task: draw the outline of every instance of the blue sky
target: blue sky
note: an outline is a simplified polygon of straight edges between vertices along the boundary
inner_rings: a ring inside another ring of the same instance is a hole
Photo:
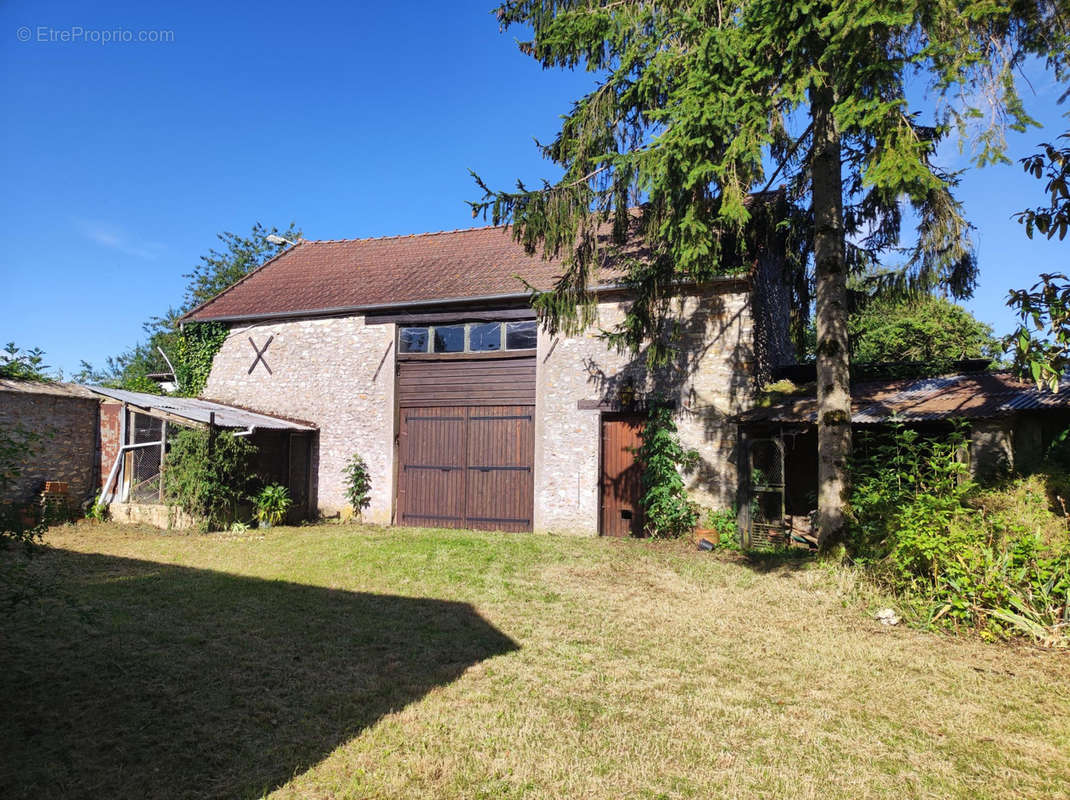
[[[473,226],[466,202],[478,194],[466,170],[474,168],[497,187],[554,174],[532,145],[532,136],[548,141],[556,131],[558,117],[591,83],[587,74],[543,70],[516,50],[513,34],[499,34],[488,0],[397,4],[323,3],[93,3],[9,0],[0,6],[0,102],[6,111],[0,131],[0,168],[5,181],[0,203],[5,239],[0,258],[0,341],[43,348],[49,364],[71,373],[82,358],[97,364],[140,339],[142,322],[180,301],[186,274],[224,229],[244,234],[256,220],[269,225],[297,222],[307,238],[351,238]],[[1001,333],[1013,326],[1003,301],[1009,288],[1030,285],[1040,272],[1065,270],[1070,243],[1028,241],[1011,215],[1040,198],[1039,186],[1015,165],[970,172],[959,193],[977,230],[982,282],[970,307]],[[1026,98],[1030,108],[1049,128],[1011,137],[1015,159],[1066,127],[1051,80],[1033,75],[1037,95]],[[167,31],[172,42],[100,42],[116,32]]]

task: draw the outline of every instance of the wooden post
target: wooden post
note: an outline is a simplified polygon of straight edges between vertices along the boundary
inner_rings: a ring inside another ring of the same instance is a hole
[[[164,476],[166,456],[166,445],[168,424],[166,420],[163,420],[161,426],[160,462],[159,471],[159,500],[161,504],[164,502]]]
[[[216,432],[215,427],[215,413],[214,411],[209,414],[208,433],[208,438],[207,453],[209,457],[212,455]]]

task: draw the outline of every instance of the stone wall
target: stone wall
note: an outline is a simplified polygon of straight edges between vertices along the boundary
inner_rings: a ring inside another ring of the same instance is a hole
[[[80,396],[73,387],[68,391],[64,385],[45,385],[41,391],[14,391],[0,390],[0,427],[11,432],[18,426],[40,437],[30,446],[26,459],[18,465],[21,472],[7,492],[0,500],[21,503],[36,501],[46,480],[69,483],[69,500],[74,508],[95,495],[97,487],[98,447],[98,401],[82,390],[86,396]]]
[[[535,529],[596,535],[599,521],[600,420],[603,412],[617,409],[622,387],[634,387],[641,404],[659,399],[674,406],[682,445],[698,450],[701,459],[695,472],[686,477],[694,499],[715,508],[731,506],[736,492],[736,429],[726,418],[745,409],[752,400],[756,382],[754,337],[749,292],[744,282],[725,282],[701,294],[679,302],[675,311],[683,336],[678,355],[667,367],[647,371],[644,357],[614,352],[599,335],[622,319],[627,305],[623,301],[600,302],[596,326],[579,336],[554,338],[540,331],[538,350],[535,487]]]
[[[612,410],[626,382],[634,386],[640,399],[659,397],[675,406],[682,443],[700,452],[700,465],[688,479],[696,499],[715,508],[732,505],[736,489],[736,429],[725,420],[750,404],[756,384],[755,333],[747,281],[723,281],[700,295],[680,300],[675,310],[683,336],[683,345],[671,364],[651,372],[645,368],[645,354],[615,353],[598,334],[622,319],[626,306],[620,299],[599,303],[597,325],[581,336],[551,337],[541,330],[538,338],[535,467],[535,529],[594,535],[598,532],[599,502],[600,419],[603,410]],[[392,518],[395,478],[395,325],[366,325],[360,316],[333,319],[288,321],[233,328],[216,358],[203,394],[205,398],[315,423],[320,427],[312,465],[316,488],[315,506],[326,515],[345,507],[342,472],[349,457],[358,451],[367,461],[372,474],[372,503],[364,518],[387,524]],[[268,337],[274,337],[264,356],[272,374],[260,364],[249,373],[256,356],[249,337],[261,348]]]
[[[314,502],[323,514],[334,514],[345,506],[343,469],[354,452],[359,452],[367,461],[373,477],[372,501],[364,519],[384,523],[391,521],[393,493],[394,390],[394,325],[365,326],[363,317],[302,320],[234,327],[217,355],[202,397],[267,413],[309,421],[320,426],[313,452]],[[256,357],[249,338],[261,349],[269,337],[274,337],[263,355],[271,374],[261,362],[249,373]]]

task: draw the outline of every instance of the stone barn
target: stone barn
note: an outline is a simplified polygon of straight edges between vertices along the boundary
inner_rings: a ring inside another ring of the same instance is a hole
[[[788,304],[781,251],[775,242],[742,273],[680,288],[671,315],[679,327],[681,344],[671,364],[650,372],[643,358],[615,351],[600,334],[621,319],[630,297],[609,269],[591,290],[597,299],[595,323],[578,335],[553,335],[540,326],[530,305],[531,287],[549,289],[561,273],[562,264],[527,255],[506,229],[489,227],[397,237],[299,242],[183,318],[183,324],[212,321],[230,326],[202,394],[208,400],[313,423],[317,429],[312,458],[315,507],[330,516],[346,507],[343,469],[354,453],[364,457],[372,473],[372,501],[364,519],[385,524],[623,535],[640,532],[639,471],[633,452],[647,405],[657,402],[674,407],[682,443],[700,452],[700,465],[688,478],[693,496],[713,508],[733,505],[737,489],[737,425],[730,419],[751,406],[757,388],[773,367],[794,360],[787,336]]]

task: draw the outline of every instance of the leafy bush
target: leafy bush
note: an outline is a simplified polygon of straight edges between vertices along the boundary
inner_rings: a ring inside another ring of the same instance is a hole
[[[741,546],[737,522],[737,513],[731,509],[707,509],[704,518],[704,526],[717,531],[718,537],[717,548],[727,550],[740,550]]]
[[[982,492],[967,476],[967,468],[959,456],[966,441],[961,429],[941,437],[923,437],[916,431],[898,428],[889,433],[862,435],[856,445],[850,511],[852,522],[847,545],[852,554],[880,584],[894,592],[927,623],[974,629],[988,637],[1023,634],[1049,644],[1066,643],[1070,630],[1070,545],[1064,521],[1062,537],[1044,537],[1038,527],[1023,524],[1021,515],[994,509],[988,500],[993,494]]]
[[[221,530],[226,528],[234,515],[238,501],[246,497],[254,477],[251,473],[251,465],[256,449],[245,437],[236,437],[228,432],[222,432],[211,438],[207,431],[187,428],[178,432],[171,443],[165,474],[165,490],[168,497],[188,513],[202,519],[206,530]]]
[[[354,454],[348,463],[345,471],[346,485],[346,496],[354,511],[359,514],[371,504],[371,479],[368,467],[364,459],[358,454]]]
[[[24,514],[24,508],[14,503],[0,502],[0,549],[6,549],[12,545],[20,547],[26,557],[33,554],[47,526],[31,514]],[[9,610],[20,604],[46,593],[46,588],[28,572],[25,558],[5,556],[0,559],[0,608]],[[12,427],[0,427],[0,496],[6,495],[21,472],[21,466],[41,436],[16,425]]]
[[[87,509],[85,514],[86,518],[95,522],[102,522],[106,521],[109,515],[108,505],[102,502],[100,494]]]
[[[688,498],[680,470],[692,468],[698,457],[697,451],[684,449],[679,441],[672,410],[662,405],[655,405],[650,408],[647,421],[641,433],[642,444],[638,450],[638,458],[643,467],[642,483],[643,491],[640,501],[643,508],[646,532],[654,538],[667,538],[688,535],[694,528],[698,519],[698,509]]]
[[[276,525],[282,521],[293,504],[287,488],[277,484],[273,484],[264,487],[260,492],[252,496],[256,518],[263,525]]]

